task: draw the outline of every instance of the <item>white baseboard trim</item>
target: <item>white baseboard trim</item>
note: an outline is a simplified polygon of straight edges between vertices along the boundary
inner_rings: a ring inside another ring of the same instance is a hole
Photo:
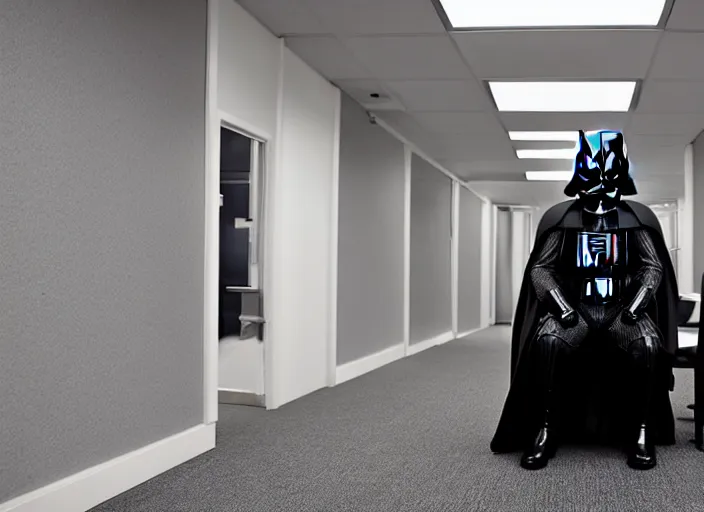
[[[457,339],[460,339],[465,338],[480,331],[484,330],[490,327],[490,325],[485,325],[487,326],[484,326],[469,330],[465,332],[457,334]]]
[[[201,425],[93,467],[0,505],[0,512],[45,512],[49,511],[72,512],[84,512],[134,487],[215,447],[215,423],[207,425]]]
[[[336,372],[336,384],[340,384],[347,381],[379,368],[404,357],[405,353],[404,344],[402,343],[392,347],[348,363],[338,366]]]
[[[421,342],[410,344],[408,348],[408,355],[414,355],[418,353],[438,345],[440,345],[456,339],[455,335],[451,331],[439,335],[427,340]]]

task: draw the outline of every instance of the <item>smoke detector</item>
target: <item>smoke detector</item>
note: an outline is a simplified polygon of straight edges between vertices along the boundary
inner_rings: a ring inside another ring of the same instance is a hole
[[[357,98],[364,107],[371,110],[404,110],[403,106],[393,98],[385,93],[380,91],[365,92],[359,91],[362,93],[356,96]]]

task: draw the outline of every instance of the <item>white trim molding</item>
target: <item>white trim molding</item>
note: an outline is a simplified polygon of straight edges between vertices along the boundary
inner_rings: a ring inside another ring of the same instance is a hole
[[[456,339],[454,334],[451,330],[450,332],[443,333],[430,339],[409,345],[408,355],[414,355],[433,347],[447,343]]]
[[[486,329],[490,327],[488,326],[484,326],[477,328],[473,329],[460,333],[457,336],[457,340],[462,339],[481,331],[485,330]]]
[[[382,367],[395,361],[402,359],[405,354],[405,345],[401,343],[391,347],[348,363],[338,366],[336,373],[336,384],[340,384]]]
[[[205,164],[205,226],[204,255],[204,296],[203,349],[204,423],[208,424],[216,422],[218,418],[218,322],[219,236],[219,212],[220,206],[219,179],[220,121],[218,117],[217,102],[218,80],[218,23],[219,17],[218,0],[208,0],[207,27],[208,37],[207,41],[206,108],[205,145],[206,149]]]
[[[0,505],[0,512],[84,512],[120,494],[141,484],[162,473],[214,448],[215,444],[215,424],[198,426],[83,471]]]

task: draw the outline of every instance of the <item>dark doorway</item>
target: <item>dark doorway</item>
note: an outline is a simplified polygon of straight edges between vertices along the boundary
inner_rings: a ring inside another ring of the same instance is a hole
[[[250,229],[247,223],[250,219],[250,193],[252,169],[252,139],[226,128],[221,128],[220,183],[221,204],[220,213],[220,282],[219,337],[238,336],[241,326],[239,318],[242,310],[242,293],[227,292],[227,287],[246,287],[250,285]]]

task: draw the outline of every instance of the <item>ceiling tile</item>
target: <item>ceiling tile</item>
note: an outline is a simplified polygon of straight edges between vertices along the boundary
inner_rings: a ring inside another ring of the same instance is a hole
[[[486,112],[419,112],[414,114],[419,124],[432,132],[447,134],[484,134],[508,139],[506,133],[494,114]]]
[[[522,174],[528,171],[560,171],[571,170],[571,165],[569,161],[551,160],[520,160],[514,156],[513,158],[486,160],[465,160],[463,161],[470,171],[480,173],[505,173]],[[459,158],[454,160],[460,161]]]
[[[512,131],[568,131],[581,129],[586,131],[602,129],[623,130],[627,124],[628,118],[628,113],[542,113],[504,112],[499,115],[506,129]]]
[[[424,128],[420,126],[415,118],[411,115],[405,112],[397,111],[382,111],[374,114],[404,137],[418,146],[422,149],[427,151],[429,143],[434,136]]]
[[[327,31],[341,35],[402,34],[437,34],[444,33],[445,29],[430,0],[303,0],[321,21]]]
[[[687,33],[665,32],[655,56],[649,77],[655,79],[678,80],[699,80],[704,81],[704,41],[704,33]]]
[[[635,138],[628,141],[629,157],[638,162],[644,165],[649,161],[655,163],[670,163],[683,161],[684,157],[684,146],[660,146],[643,144]],[[664,171],[669,169],[665,166]]]
[[[371,110],[405,110],[404,105],[390,93],[382,83],[376,80],[335,80],[334,83],[337,86],[365,108]],[[370,95],[379,94],[380,98],[375,98]]]
[[[662,114],[634,113],[628,127],[628,131],[636,135],[680,135],[688,137],[692,140],[704,129],[704,114]]]
[[[644,85],[636,112],[645,113],[704,113],[704,82],[682,82],[647,80]]]
[[[474,80],[455,80],[451,81],[439,80],[420,80],[418,81],[391,81],[387,82],[388,87],[398,95],[409,111],[480,111],[489,108],[491,104],[485,89]]]
[[[467,173],[470,181],[468,185],[477,192],[487,197],[496,204],[540,206],[543,210],[536,212],[539,216],[543,214],[545,209],[557,203],[568,199],[563,193],[566,182],[527,182],[523,174],[512,175],[501,173],[492,174],[472,172]],[[636,199],[641,202],[657,202],[665,200],[673,200],[683,195],[684,191],[683,180],[650,180],[652,181],[641,180],[637,183],[638,193]]]
[[[650,30],[569,30],[523,30],[517,31],[456,32],[453,36],[474,73],[482,79],[529,78],[631,78],[635,79],[645,77],[661,32]]]
[[[500,137],[478,136],[467,135],[462,137],[456,136],[449,136],[439,137],[429,145],[428,149],[436,159],[470,162],[493,160],[510,160],[515,158],[515,153],[509,141]]]
[[[677,0],[674,5],[669,19],[667,25],[667,30],[704,30],[704,3],[700,0]]]
[[[371,78],[370,74],[340,42],[336,38],[329,36],[319,37],[294,37],[286,39],[286,43],[289,48],[311,66],[327,78],[331,80],[342,79],[364,79]]]
[[[359,37],[346,40],[346,45],[362,64],[377,78],[384,80],[471,79],[469,70],[459,54],[447,36],[399,36],[397,37]]]
[[[688,136],[684,135],[658,135],[636,134],[627,129],[624,133],[627,142],[629,146],[644,146],[656,148],[667,147],[676,147],[684,149],[685,146],[691,142]]]
[[[317,17],[305,6],[300,1],[286,0],[238,0],[241,5],[271,31],[278,36],[292,34],[321,34],[325,32]]]
[[[509,181],[498,175],[491,181],[470,181],[469,186],[480,194],[484,195],[497,204],[508,205],[523,205],[548,207],[567,199],[563,191],[567,183],[555,182],[527,182],[522,174]],[[539,211],[535,214],[540,215],[545,212]]]

